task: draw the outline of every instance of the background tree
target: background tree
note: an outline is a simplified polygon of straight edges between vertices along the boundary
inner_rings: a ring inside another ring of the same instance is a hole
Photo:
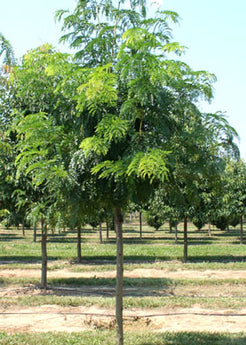
[[[240,223],[240,243],[243,244],[243,218],[245,214],[246,202],[246,168],[245,163],[241,160],[229,160],[226,166],[225,173],[222,177],[224,187],[223,201],[223,205],[222,210],[224,210],[224,215],[228,225],[232,225],[235,226]]]
[[[2,57],[3,67],[4,73],[9,73],[11,68],[15,63],[16,62],[15,59],[14,50],[9,40],[6,39],[4,35],[0,32],[0,57]]]

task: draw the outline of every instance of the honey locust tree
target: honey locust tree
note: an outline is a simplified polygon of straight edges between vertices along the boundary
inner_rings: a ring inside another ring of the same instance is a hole
[[[246,202],[246,166],[244,161],[240,160],[231,159],[227,161],[225,172],[222,177],[223,189],[223,194],[221,199],[222,203],[221,208],[221,212],[228,224],[235,226],[240,223],[240,243],[243,244],[243,219],[245,214]]]
[[[10,71],[10,67],[14,65],[15,63],[15,57],[14,50],[9,40],[0,32],[0,56],[2,59],[3,65],[3,69],[5,73],[8,73]]]
[[[55,217],[59,218],[64,215],[63,209],[65,202],[64,194],[66,190],[64,187],[71,156],[78,146],[79,135],[81,126],[79,117],[75,117],[75,104],[72,99],[69,100],[63,96],[64,91],[55,91],[62,78],[57,74],[52,74],[48,71],[47,66],[60,65],[65,61],[69,67],[70,59],[69,55],[57,53],[49,45],[45,45],[26,54],[20,66],[16,66],[10,77],[10,84],[13,97],[12,104],[13,112],[10,130],[16,137],[16,154],[15,161],[17,169],[16,181],[24,175],[30,182],[33,192],[28,195],[35,195],[35,198],[29,198],[28,213],[34,224],[37,220],[41,220],[42,228],[42,256],[43,260],[42,279],[42,285],[46,286],[46,273],[47,259],[46,250],[47,226],[55,223]],[[21,203],[21,194],[19,194],[19,206]],[[27,194],[23,194],[25,201]]]
[[[179,215],[184,221],[184,261],[187,261],[188,255],[188,240],[187,233],[188,229],[187,224],[188,219],[192,219],[200,213],[201,205],[207,219],[213,211],[211,207],[215,206],[210,200],[222,187],[221,181],[224,170],[227,157],[236,157],[238,154],[238,149],[234,141],[237,136],[236,131],[220,113],[216,114],[207,114],[201,113],[197,107],[189,101],[186,96],[186,103],[183,99],[183,106],[179,103],[177,103],[179,116],[175,116],[176,127],[180,130],[173,133],[170,138],[170,148],[173,153],[171,157],[172,161],[169,171],[169,182],[164,185],[163,192],[164,202],[169,206],[176,209]]]
[[[168,11],[157,12],[153,18],[147,16],[146,1],[131,0],[129,8],[123,0],[115,1],[106,0],[96,1],[84,1],[80,0],[72,14],[62,10],[57,13],[58,19],[63,20],[64,40],[68,40],[73,48],[78,49],[75,58],[81,69],[81,84],[78,89],[77,108],[84,117],[84,124],[93,123],[90,132],[86,131],[80,147],[86,157],[92,154],[94,164],[91,171],[97,191],[97,197],[101,205],[114,208],[117,238],[117,267],[116,312],[118,344],[123,344],[122,308],[123,264],[123,242],[122,233],[123,211],[128,202],[137,198],[139,203],[150,196],[155,188],[167,180],[169,170],[177,152],[175,145],[170,145],[170,140],[175,137],[185,142],[186,126],[191,116],[199,120],[200,114],[194,104],[201,95],[211,100],[214,76],[204,71],[194,71],[186,64],[169,58],[169,52],[181,54],[184,48],[172,41],[170,23],[178,21],[178,14]],[[185,126],[180,126],[183,120]]]

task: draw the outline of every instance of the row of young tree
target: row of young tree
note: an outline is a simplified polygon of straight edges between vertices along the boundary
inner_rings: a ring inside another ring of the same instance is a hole
[[[65,226],[78,229],[78,247],[80,251],[81,226],[99,216],[101,221],[109,219],[114,215],[117,247],[117,266],[116,311],[118,344],[123,344],[122,307],[123,265],[123,214],[131,202],[139,209],[147,208],[159,214],[168,212],[170,220],[184,219],[184,242],[187,242],[187,219],[196,219],[196,223],[234,217],[238,219],[245,213],[245,163],[239,160],[238,149],[234,140],[238,135],[220,112],[213,114],[202,113],[199,109],[199,99],[210,101],[213,97],[212,86],[216,76],[204,71],[195,71],[180,59],[185,47],[172,40],[171,24],[179,22],[177,13],[169,11],[156,11],[151,18],[148,14],[149,3],[144,0],[130,0],[128,4],[123,0],[79,0],[74,12],[57,11],[57,19],[63,22],[61,41],[68,41],[75,54],[64,54],[47,44],[28,52],[18,64],[12,65],[8,53],[0,85],[1,146],[0,157],[0,206],[2,219],[8,217],[10,224],[29,222],[35,228],[38,222],[42,225],[42,285],[46,286],[47,255],[46,250],[47,227]],[[2,53],[11,48],[6,39],[2,40]]]
[[[221,230],[229,230],[229,226],[235,227],[240,224],[241,229],[240,236],[240,243],[243,243],[243,222],[245,213],[246,197],[246,166],[244,161],[240,160],[234,160],[226,159],[223,171],[213,188],[208,188],[201,184],[198,189],[199,196],[197,202],[191,204],[186,206],[189,220],[200,230],[206,225],[208,228],[209,236],[211,236],[211,224]],[[172,203],[164,188],[157,190],[149,205],[145,215],[148,224],[158,230],[165,222],[169,222],[170,231],[178,225],[183,219],[181,210],[178,204]]]

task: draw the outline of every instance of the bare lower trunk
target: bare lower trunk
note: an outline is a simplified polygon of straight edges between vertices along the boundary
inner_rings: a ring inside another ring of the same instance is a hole
[[[140,239],[142,239],[142,213],[140,210],[139,215],[139,219],[140,233]]]
[[[173,222],[169,221],[169,233],[172,233],[172,223]]]
[[[106,239],[109,240],[109,225],[107,221],[106,226]]]
[[[240,244],[243,244],[243,226],[244,216],[241,216],[240,223]]]
[[[47,225],[45,225],[43,219],[41,222],[41,228],[42,236],[41,240],[42,254],[42,263],[41,280],[41,286],[46,289],[47,285]]]
[[[22,221],[22,233],[24,237],[25,235],[25,227],[24,218]]]
[[[178,244],[178,224],[175,224],[175,244]]]
[[[36,242],[37,235],[37,231],[36,224],[34,224],[33,229],[33,242]]]
[[[81,263],[82,259],[81,254],[81,226],[80,224],[77,228],[77,262],[80,263]]]
[[[123,233],[122,229],[123,217],[121,208],[116,207],[114,211],[115,217],[116,234],[117,240],[117,244],[116,269],[117,273],[116,290],[116,317],[117,331],[117,335],[118,345],[123,345]]]
[[[102,225],[100,221],[99,226],[99,236],[100,244],[104,243],[103,242],[102,233]]]
[[[187,233],[187,217],[185,217],[184,220],[184,255],[183,259],[184,263],[187,262],[188,254],[188,248]]]
[[[212,237],[211,227],[211,223],[209,220],[208,227],[208,231],[209,237]]]

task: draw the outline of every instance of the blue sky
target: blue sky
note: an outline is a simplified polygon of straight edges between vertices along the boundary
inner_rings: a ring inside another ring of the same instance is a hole
[[[208,0],[204,1],[192,0],[155,0],[160,4],[162,9],[175,10],[180,16],[180,23],[173,27],[173,39],[188,47],[188,49],[182,59],[190,65],[194,70],[206,70],[213,73],[217,76],[217,81],[214,86],[214,99],[211,105],[201,104],[202,110],[208,112],[221,111],[226,112],[229,122],[238,131],[240,138],[239,146],[242,158],[246,161],[246,108],[244,102],[246,98],[246,89],[245,85],[246,77],[246,22],[245,18],[246,10],[246,0]],[[0,30],[13,46],[17,57],[21,56],[28,50],[47,42],[51,43],[58,47],[58,40],[60,36],[59,24],[54,21],[55,11],[59,9],[71,9],[75,6],[76,0],[9,0],[1,2],[0,13]],[[65,51],[66,47],[60,46],[61,50]]]

